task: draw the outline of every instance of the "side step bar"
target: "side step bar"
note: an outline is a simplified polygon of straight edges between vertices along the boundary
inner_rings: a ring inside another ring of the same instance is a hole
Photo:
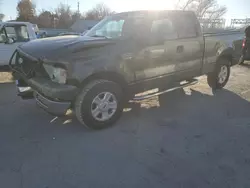
[[[198,83],[198,80],[196,79],[192,79],[194,80],[186,81],[184,82],[186,83],[181,84],[178,86],[162,91],[160,91],[148,94],[148,95],[137,96],[136,95],[132,101],[139,101],[151,98],[157,96],[164,94],[168,92],[169,92],[179,89],[189,86],[193,85]]]

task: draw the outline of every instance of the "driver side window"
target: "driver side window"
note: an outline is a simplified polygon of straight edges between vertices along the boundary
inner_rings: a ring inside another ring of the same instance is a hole
[[[156,35],[160,35],[160,36],[164,37],[165,40],[173,40],[178,38],[178,36],[177,32],[176,32],[174,27],[172,21],[168,19],[162,19],[160,20],[154,20],[152,24],[151,32]]]
[[[96,34],[99,35],[105,35],[103,36],[114,38],[121,37],[123,25],[124,24],[124,20],[113,20],[109,22],[104,26],[104,27],[99,30],[97,30]]]

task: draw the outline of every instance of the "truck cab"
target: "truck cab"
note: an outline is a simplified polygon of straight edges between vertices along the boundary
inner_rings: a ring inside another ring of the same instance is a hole
[[[17,48],[20,45],[31,40],[33,40],[37,38],[34,28],[32,24],[28,22],[2,22],[4,23],[0,23],[0,66],[8,65],[9,60],[14,52]]]

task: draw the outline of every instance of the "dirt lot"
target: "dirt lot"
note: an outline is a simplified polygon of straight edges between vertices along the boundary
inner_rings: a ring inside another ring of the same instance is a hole
[[[208,187],[219,188],[250,188],[250,65],[233,67],[230,81],[225,89],[213,93],[206,83],[206,78],[201,78],[199,84],[186,89],[177,91],[136,104],[131,105],[132,109],[129,109],[115,127],[98,132],[88,131],[78,124],[76,120],[69,116],[64,118],[56,119],[36,107],[34,101],[21,101],[17,96],[14,84],[4,83],[0,84],[0,112],[1,116],[0,133],[0,188],[89,188],[123,188],[153,187],[160,188],[204,188]]]

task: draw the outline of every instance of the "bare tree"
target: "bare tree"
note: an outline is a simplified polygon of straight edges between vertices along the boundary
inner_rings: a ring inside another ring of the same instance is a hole
[[[53,20],[52,14],[51,12],[46,10],[42,10],[40,14],[38,15],[37,19],[37,23],[39,27],[43,27],[47,28],[52,27],[53,23],[53,22],[52,18]]]
[[[47,28],[51,27],[56,28],[63,28],[65,29],[70,27],[76,20],[81,18],[82,17],[81,14],[78,13],[80,12],[72,11],[69,5],[64,4],[60,3],[56,9],[52,11],[42,10],[40,14],[39,14],[37,18],[37,22],[36,23],[40,26],[38,27],[43,27]]]
[[[111,9],[104,4],[102,3],[100,3],[95,6],[95,7],[88,11],[87,12],[85,15],[85,19],[96,20],[100,20],[104,18],[104,17],[112,14],[115,13],[111,11]]]
[[[1,22],[4,18],[6,16],[2,13],[0,13],[0,20]]]
[[[218,19],[222,17],[227,11],[227,8],[224,6],[219,6],[217,2],[217,0],[178,0],[176,6],[176,8],[183,10],[190,10],[194,11],[199,19]]]
[[[55,15],[57,15],[58,19],[58,27],[61,28],[67,28],[71,26],[72,22],[72,12],[69,5],[63,4],[62,3],[60,4],[59,5],[55,11]]]
[[[20,0],[17,5],[17,9],[18,15],[17,20],[20,21],[26,21],[30,22],[34,21],[36,13],[35,4],[34,4],[30,1],[24,0]]]

